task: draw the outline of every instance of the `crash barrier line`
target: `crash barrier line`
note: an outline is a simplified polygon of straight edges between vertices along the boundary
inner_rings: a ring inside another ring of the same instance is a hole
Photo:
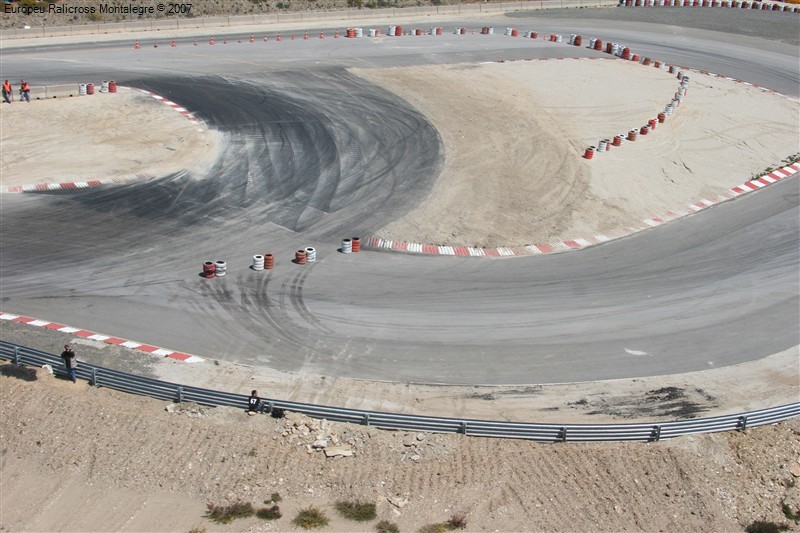
[[[756,411],[710,418],[662,422],[623,424],[546,424],[419,416],[342,408],[270,399],[264,399],[269,411],[281,410],[301,413],[314,418],[323,418],[331,421],[364,425],[385,429],[450,433],[459,433],[463,435],[523,439],[541,442],[612,442],[621,441],[650,442],[686,435],[737,430],[780,422],[800,415],[800,402]],[[193,402],[201,405],[245,408],[248,396],[189,386],[144,377],[81,362],[76,369],[78,377],[86,380],[96,387],[102,387],[163,400],[178,402]],[[51,365],[57,374],[64,375],[59,356],[6,341],[0,341],[0,360],[8,360],[15,364],[36,367]]]

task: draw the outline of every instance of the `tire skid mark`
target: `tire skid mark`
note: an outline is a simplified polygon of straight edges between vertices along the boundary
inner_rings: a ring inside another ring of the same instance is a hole
[[[247,274],[240,275],[241,298],[245,303],[237,316],[237,320],[244,324],[247,329],[257,335],[264,335],[264,321],[269,327],[271,333],[295,348],[302,349],[306,347],[301,335],[293,331],[291,322],[284,313],[277,314],[272,311],[280,306],[269,296],[269,286],[272,279],[271,271],[267,276],[260,277],[252,289],[248,286]],[[283,289],[278,299],[283,299]]]
[[[293,307],[302,318],[319,330],[324,333],[333,333],[330,329],[321,323],[305,304],[303,296],[303,287],[305,280],[310,274],[314,267],[313,263],[294,275],[291,281],[290,292],[289,296]]]

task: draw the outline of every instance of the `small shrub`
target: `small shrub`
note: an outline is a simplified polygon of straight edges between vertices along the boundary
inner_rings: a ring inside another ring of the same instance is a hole
[[[800,522],[800,509],[793,511],[791,507],[785,502],[782,502],[782,511],[784,515],[787,519],[792,520],[796,522]]]
[[[278,519],[282,517],[279,507],[276,504],[271,507],[261,508],[256,512],[256,516],[261,519],[268,520],[274,520]]]
[[[388,521],[384,520],[379,522],[375,525],[375,529],[377,533],[399,533],[399,527],[395,524]]]
[[[300,511],[296,517],[292,520],[292,524],[298,527],[305,529],[319,528],[327,526],[330,521],[323,511],[313,507],[309,507]]]
[[[451,530],[462,529],[466,529],[467,525],[466,517],[461,514],[454,514],[446,523],[447,527]]]
[[[208,502],[206,517],[215,522],[225,524],[229,523],[234,519],[250,517],[254,515],[255,511],[251,503],[237,502],[226,506],[222,505],[218,506]]]
[[[206,528],[197,526],[189,530],[189,533],[206,533]]]
[[[336,510],[346,519],[362,522],[372,520],[376,518],[376,507],[374,503],[367,503],[358,501],[354,502],[339,501],[335,505]]]
[[[753,522],[745,528],[746,533],[777,533],[789,530],[788,526],[760,520]]]
[[[273,503],[277,503],[283,500],[279,493],[275,492],[277,493],[272,493],[269,500],[265,500],[263,504],[268,505]]]

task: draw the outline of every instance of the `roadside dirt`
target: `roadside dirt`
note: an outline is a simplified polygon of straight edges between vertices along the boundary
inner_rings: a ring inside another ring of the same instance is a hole
[[[468,531],[740,531],[757,519],[800,528],[783,514],[782,504],[799,511],[800,420],[747,431],[689,437],[649,444],[546,445],[520,441],[386,431],[314,421],[292,413],[279,419],[266,415],[248,416],[241,410],[230,408],[207,409],[189,404],[169,407],[163,402],[76,384],[50,376],[46,371],[2,365],[0,369],[0,398],[2,406],[2,531],[187,531],[193,528],[210,531],[299,531],[290,521],[302,507],[317,506],[332,519],[325,531],[373,531],[377,520],[361,524],[340,518],[332,506],[338,500],[362,500],[376,503],[378,518],[396,523],[402,531],[415,531],[428,524],[444,522],[457,513],[465,516]],[[277,492],[283,517],[273,523],[252,517],[221,526],[203,517],[207,503],[251,502],[258,509]],[[332,458],[310,447],[320,438],[354,452],[352,456]]]

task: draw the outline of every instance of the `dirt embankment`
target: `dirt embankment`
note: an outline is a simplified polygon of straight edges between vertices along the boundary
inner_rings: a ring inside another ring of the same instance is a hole
[[[0,19],[0,28],[20,28],[27,24],[33,28],[44,26],[61,26],[129,22],[164,19],[190,19],[200,17],[221,17],[251,15],[261,15],[297,12],[342,10],[350,8],[361,8],[369,10],[381,8],[395,8],[470,3],[447,0],[433,0],[429,1],[413,0],[261,0],[193,0],[189,2],[169,2],[176,4],[192,5],[188,13],[159,11],[128,14],[118,9],[110,9],[103,13],[99,11],[97,3],[80,1],[75,3],[96,8],[94,12],[70,13],[47,9],[46,13],[28,13],[23,11],[5,12]],[[127,0],[108,0],[102,3],[113,8],[125,7],[132,4]]]
[[[469,531],[737,531],[760,519],[800,528],[783,514],[782,504],[799,511],[800,421],[795,420],[775,426],[647,444],[544,445],[521,441],[387,431],[315,421],[291,414],[282,420],[263,415],[251,416],[232,408],[208,409],[184,405],[167,413],[166,403],[55,379],[45,372],[3,365],[0,386],[2,406],[2,529],[9,531],[125,531],[188,530],[194,527],[217,531],[266,531],[295,529],[290,522],[299,509],[312,505],[323,509],[333,520],[325,531],[372,531],[376,522],[352,523],[336,516],[333,501],[358,499],[377,503],[378,518],[396,523],[402,531],[414,531],[429,523],[443,522],[455,514],[465,514]],[[254,517],[219,526],[203,518],[206,503],[251,502],[258,508],[277,491],[283,517],[272,523]],[[319,439],[353,452],[353,456],[334,458],[310,447]]]

